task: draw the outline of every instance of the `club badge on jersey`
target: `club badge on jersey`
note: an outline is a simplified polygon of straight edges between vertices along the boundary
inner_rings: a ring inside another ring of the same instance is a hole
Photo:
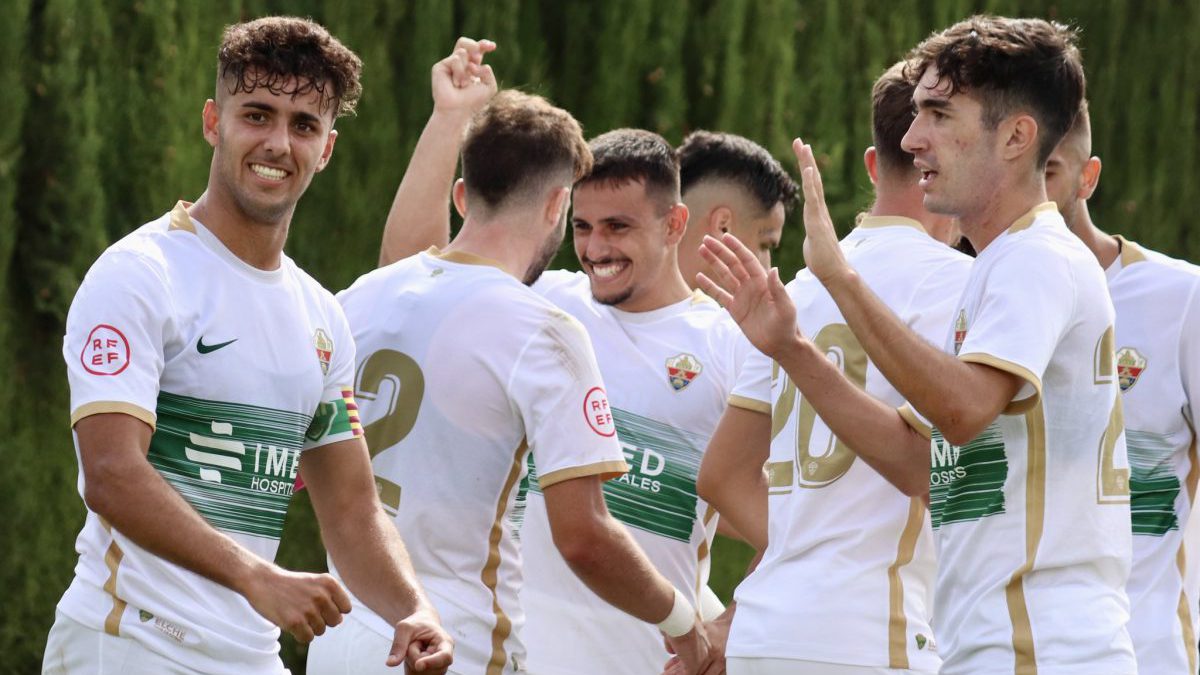
[[[1135,385],[1140,375],[1147,366],[1147,359],[1133,347],[1123,347],[1117,351],[1117,371],[1120,388],[1123,393]]]
[[[323,373],[327,375],[332,357],[333,345],[332,341],[323,329],[319,328],[314,332],[314,344],[316,351]]]
[[[959,353],[962,345],[966,338],[968,325],[965,309],[961,309],[956,321],[954,331],[954,350],[956,357]]]
[[[686,387],[701,373],[703,366],[694,356],[686,353],[682,353],[666,360],[666,366],[669,382],[675,391],[680,391]]]

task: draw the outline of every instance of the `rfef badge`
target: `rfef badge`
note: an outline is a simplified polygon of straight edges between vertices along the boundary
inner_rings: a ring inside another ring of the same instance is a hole
[[[690,384],[702,371],[702,365],[693,355],[682,353],[666,360],[666,365],[669,382],[676,391],[680,391]]]

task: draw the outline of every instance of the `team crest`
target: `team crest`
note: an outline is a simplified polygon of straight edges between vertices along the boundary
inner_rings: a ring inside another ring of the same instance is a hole
[[[961,309],[954,328],[954,352],[957,356],[965,339],[967,334],[967,318],[965,313],[965,309]]]
[[[1135,349],[1131,347],[1123,347],[1117,351],[1117,371],[1120,388],[1123,393],[1133,387],[1140,375],[1147,366],[1147,359]]]
[[[683,353],[666,360],[666,367],[670,384],[676,391],[680,391],[690,384],[701,372],[703,367],[695,357],[689,354]]]
[[[328,370],[332,359],[332,353],[334,346],[332,341],[322,328],[318,328],[314,335],[314,344],[317,356],[324,374],[328,374]]]

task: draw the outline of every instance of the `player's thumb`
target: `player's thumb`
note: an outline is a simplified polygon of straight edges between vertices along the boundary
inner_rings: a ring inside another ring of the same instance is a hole
[[[493,89],[495,89],[497,85],[495,74],[490,64],[483,65],[479,76],[482,83]]]

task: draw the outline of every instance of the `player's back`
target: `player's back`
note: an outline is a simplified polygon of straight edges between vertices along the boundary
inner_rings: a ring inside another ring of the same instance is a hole
[[[622,465],[613,439],[587,432],[605,444],[577,438],[587,427],[582,412],[587,395],[600,382],[585,332],[579,324],[500,269],[479,258],[463,254],[426,252],[366,275],[340,295],[360,354],[356,384],[380,497],[407,544],[415,570],[456,642],[455,667],[463,672],[483,672],[489,665],[517,669],[524,654],[514,629],[523,619],[517,600],[521,569],[512,514],[529,447],[551,470],[613,461]],[[390,635],[392,627],[356,600],[356,607],[379,634]]]
[[[736,395],[753,397],[770,382],[773,434],[769,463],[769,544],[761,563],[736,592],[738,605],[728,651],[731,656],[790,659],[876,668],[897,668],[936,673],[939,663],[930,625],[935,564],[928,514],[921,499],[907,497],[836,439],[784,372],[776,372],[767,356],[752,356]],[[929,237],[915,220],[889,217],[867,217],[841,243],[848,262],[884,304],[914,331],[933,342],[943,337],[970,270],[970,258]],[[889,405],[900,406],[902,397],[869,360],[826,289],[805,269],[786,287],[797,308],[798,326],[855,384]]]

